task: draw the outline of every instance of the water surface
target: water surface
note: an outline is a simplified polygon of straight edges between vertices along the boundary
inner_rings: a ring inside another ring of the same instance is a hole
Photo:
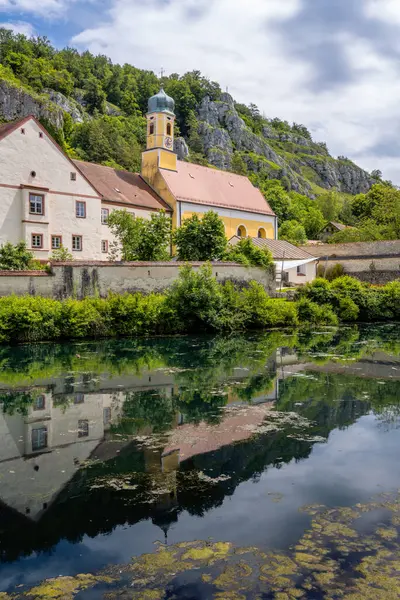
[[[241,336],[173,338],[56,345],[42,344],[0,349],[0,590],[19,597],[33,588],[32,597],[93,598],[196,598],[341,598],[340,585],[348,590],[361,585],[365,560],[383,561],[377,570],[398,586],[400,575],[390,553],[399,554],[396,534],[400,521],[397,491],[400,486],[400,348],[398,324],[373,327],[349,327],[297,334],[276,332]],[[39,582],[61,576],[65,595],[56,596]],[[400,589],[380,581],[384,598],[399,598]],[[83,573],[100,579],[77,582],[76,575]],[[368,597],[364,588],[354,588],[354,598]],[[309,556],[320,556],[314,565]]]

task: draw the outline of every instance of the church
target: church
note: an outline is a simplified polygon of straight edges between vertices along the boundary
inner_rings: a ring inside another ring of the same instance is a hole
[[[164,210],[171,216],[174,229],[195,213],[200,217],[208,210],[216,211],[223,221],[227,239],[234,236],[270,239],[277,239],[277,218],[259,190],[255,188],[247,177],[178,160],[174,150],[175,102],[162,90],[148,101],[146,150],[142,154],[141,174],[138,174],[69,158],[35,117],[28,116],[17,121],[0,125],[0,244],[24,242],[38,260],[47,260],[54,250],[64,247],[72,254],[75,260],[106,260],[110,245],[114,240],[106,222],[110,212],[116,209],[124,209],[135,216],[149,218],[152,212]]]

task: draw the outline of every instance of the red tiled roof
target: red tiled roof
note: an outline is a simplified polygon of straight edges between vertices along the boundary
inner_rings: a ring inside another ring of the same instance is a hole
[[[247,177],[242,176],[227,172],[180,161],[178,161],[177,172],[164,169],[160,170],[171,192],[178,200],[192,203],[250,212],[274,216],[274,213],[264,198],[259,189],[255,188]]]
[[[83,161],[74,160],[75,165],[90,182],[104,200],[121,204],[125,204],[151,210],[162,210],[171,211],[171,209],[152,189],[142,178],[140,175],[126,171]]]

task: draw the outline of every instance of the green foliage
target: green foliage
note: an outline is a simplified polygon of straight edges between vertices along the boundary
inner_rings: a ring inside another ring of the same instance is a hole
[[[50,260],[54,262],[62,262],[73,261],[74,259],[73,255],[69,252],[67,248],[66,248],[62,246],[60,248],[53,250],[51,255],[50,256]]]
[[[230,262],[235,262],[249,266],[258,266],[271,270],[274,265],[273,257],[270,251],[266,248],[260,248],[255,245],[250,238],[243,238],[238,243],[229,246],[223,259]]]
[[[318,304],[304,297],[302,297],[297,304],[298,314],[300,321],[313,325],[338,325],[338,318],[330,306],[326,304]]]
[[[117,167],[133,171],[140,171],[142,149],[145,142],[145,122],[143,118],[135,116],[129,117],[115,117],[103,116],[77,125],[71,136],[71,142],[82,159],[90,162],[105,163],[111,160]]]
[[[279,229],[279,238],[287,241],[295,245],[299,245],[307,243],[307,238],[305,230],[303,225],[297,221],[293,220],[289,220],[282,223],[281,227]]]
[[[299,323],[298,318],[297,308],[295,304],[282,299],[273,299],[269,298],[262,286],[255,282],[251,282],[248,289],[243,290],[242,294],[244,298],[246,309],[248,313],[247,326],[251,328],[277,327],[286,326],[294,326]]]
[[[170,256],[169,252],[171,239],[171,219],[164,211],[152,213],[150,219],[146,219],[139,217],[135,217],[124,209],[112,211],[108,218],[108,225],[116,238],[117,242],[110,251],[111,257],[115,260],[120,252],[123,261],[162,261],[169,260]]]
[[[225,235],[225,230],[223,222],[216,212],[212,211],[207,211],[201,218],[196,214],[185,220],[181,226],[173,233],[173,240],[177,247],[177,256],[179,260],[190,261],[203,261],[216,260],[222,258],[225,252],[227,241]]]
[[[361,282],[349,276],[336,277],[331,283],[324,279],[317,279],[297,291],[296,296],[301,302],[306,299],[321,306],[329,304],[341,320],[368,322],[399,319],[400,313],[399,305],[400,295],[400,282],[396,281],[378,288]]]
[[[14,245],[10,242],[7,242],[0,247],[0,270],[8,270],[15,271],[28,270],[32,268],[33,254],[27,250],[26,243],[24,242],[20,242]]]
[[[231,163],[231,170],[235,173],[239,175],[246,176],[248,172],[247,166],[240,153],[236,152],[234,152]]]

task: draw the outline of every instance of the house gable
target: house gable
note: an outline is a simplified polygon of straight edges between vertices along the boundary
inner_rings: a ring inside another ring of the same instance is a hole
[[[76,195],[99,198],[99,194],[43,127],[32,115],[15,123],[6,124],[0,128],[0,162],[2,166],[0,174],[0,187],[18,187],[22,185],[26,187],[40,188],[53,192],[60,192],[70,195]]]

